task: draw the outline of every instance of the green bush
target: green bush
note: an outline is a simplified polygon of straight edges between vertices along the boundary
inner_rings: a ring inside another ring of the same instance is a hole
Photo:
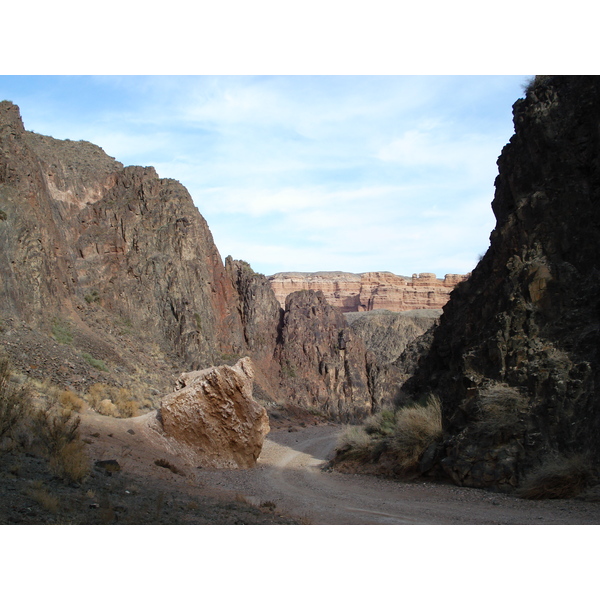
[[[107,372],[109,370],[103,360],[93,358],[89,353],[83,352],[81,356],[89,365],[99,370]]]
[[[57,317],[53,322],[51,327],[52,335],[58,343],[67,345],[71,344],[73,340],[73,336],[70,329],[70,325]]]

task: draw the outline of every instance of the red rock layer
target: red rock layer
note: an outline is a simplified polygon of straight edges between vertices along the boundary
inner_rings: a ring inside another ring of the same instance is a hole
[[[387,272],[370,272],[358,274],[339,272],[319,272],[315,273],[278,273],[268,278],[278,301],[284,308],[286,297],[293,292],[303,290],[322,291],[328,303],[344,312],[356,312],[383,309],[398,312],[417,309],[440,309],[447,303],[450,293],[458,283],[467,279],[466,275],[449,274],[443,279],[439,279],[432,273],[413,274],[410,278]]]

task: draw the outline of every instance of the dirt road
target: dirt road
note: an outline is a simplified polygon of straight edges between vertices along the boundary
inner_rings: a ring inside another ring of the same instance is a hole
[[[293,432],[275,431],[269,435],[256,468],[244,471],[204,471],[200,477],[204,485],[243,496],[250,503],[258,505],[267,502],[274,502],[278,510],[299,518],[302,522],[316,524],[594,524],[600,524],[600,503],[569,500],[530,501],[485,491],[427,482],[408,483],[386,480],[364,475],[352,475],[326,471],[321,468],[333,451],[340,428],[332,426],[305,427]]]

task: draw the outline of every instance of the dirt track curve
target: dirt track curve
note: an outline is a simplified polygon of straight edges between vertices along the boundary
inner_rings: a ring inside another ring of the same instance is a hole
[[[600,503],[577,500],[529,501],[486,491],[428,482],[407,483],[382,479],[365,475],[354,475],[325,471],[321,468],[331,456],[340,430],[337,426],[304,427],[292,432],[285,430],[271,432],[266,441],[257,468],[243,471],[203,471],[202,476],[203,485],[227,492],[234,492],[254,504],[274,501],[278,511],[285,512],[309,524],[363,524],[367,525],[424,524],[600,524]]]

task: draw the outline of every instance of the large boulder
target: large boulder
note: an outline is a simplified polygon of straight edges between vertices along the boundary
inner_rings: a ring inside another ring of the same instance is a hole
[[[160,417],[164,433],[189,447],[202,457],[203,464],[221,468],[248,468],[254,466],[261,451],[264,439],[270,429],[266,410],[252,399],[254,371],[250,357],[241,359],[233,366],[225,365],[183,374],[177,382],[178,389],[163,399],[160,411]]]

